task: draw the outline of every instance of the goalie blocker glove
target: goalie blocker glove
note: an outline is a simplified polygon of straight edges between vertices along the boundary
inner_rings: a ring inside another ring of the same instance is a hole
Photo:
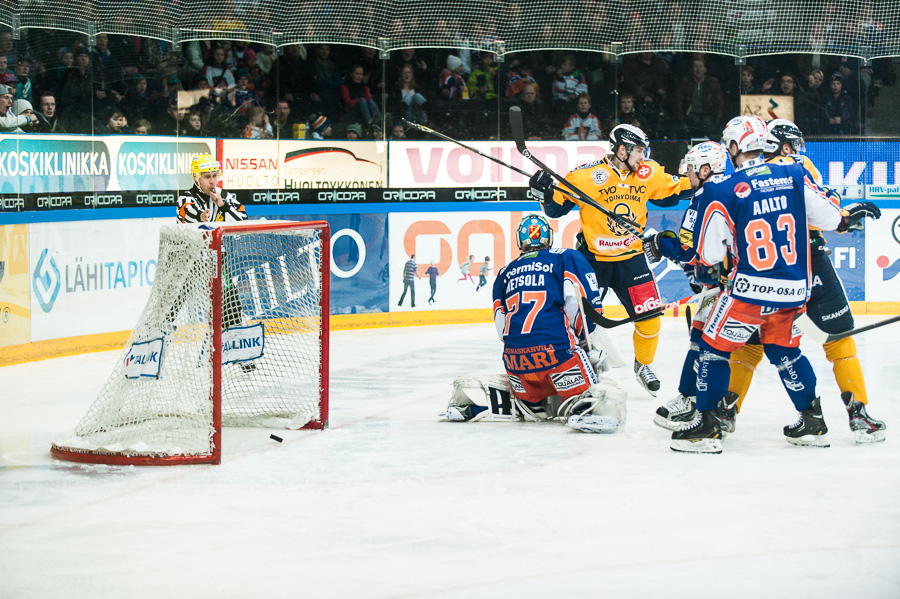
[[[529,179],[530,194],[533,199],[543,203],[551,201],[553,196],[552,181],[552,177],[540,169]]]
[[[874,204],[870,202],[860,202],[847,205],[841,212],[843,217],[840,224],[836,230],[841,233],[849,231],[863,230],[863,219],[867,217],[878,219],[881,215],[880,209]]]
[[[665,246],[673,242],[668,240],[675,240],[677,243],[677,235],[671,231],[665,230],[650,235],[642,240],[642,245],[644,253],[649,263],[654,263],[659,262],[662,258],[672,254],[671,250]]]

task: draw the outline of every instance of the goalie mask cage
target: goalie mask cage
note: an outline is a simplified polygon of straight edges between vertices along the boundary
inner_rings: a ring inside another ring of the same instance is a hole
[[[222,426],[257,426],[320,429],[328,427],[328,378],[330,231],[326,222],[260,222],[215,226],[168,225],[161,229],[157,272],[148,302],[108,381],[73,432],[51,444],[54,458],[90,463],[159,465],[221,462]]]

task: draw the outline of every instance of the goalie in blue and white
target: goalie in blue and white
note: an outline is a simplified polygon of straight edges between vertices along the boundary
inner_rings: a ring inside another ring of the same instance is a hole
[[[596,276],[584,256],[573,250],[552,248],[553,232],[544,216],[532,214],[525,217],[518,227],[516,236],[521,255],[499,271],[493,287],[494,318],[498,333],[504,344],[503,358],[507,376],[458,378],[455,382],[454,396],[444,416],[451,420],[514,420],[520,418],[530,421],[561,420],[574,429],[586,432],[614,432],[624,425],[626,393],[609,380],[601,382],[600,377],[607,368],[605,351],[594,348],[589,332],[595,326],[584,319],[581,309],[582,298],[587,298],[599,311],[601,302]]]

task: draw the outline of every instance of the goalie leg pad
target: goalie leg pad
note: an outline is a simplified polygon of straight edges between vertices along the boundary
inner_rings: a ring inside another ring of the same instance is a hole
[[[505,375],[482,375],[480,376],[458,377],[454,379],[451,399],[446,409],[440,416],[452,421],[507,421],[516,420],[513,405],[513,395],[510,388],[510,379]]]
[[[620,388],[613,381],[605,380],[592,386],[588,391],[574,401],[568,406],[561,406],[561,413],[566,415],[565,423],[569,427],[582,432],[601,433],[613,433],[623,429],[627,419],[627,392]]]

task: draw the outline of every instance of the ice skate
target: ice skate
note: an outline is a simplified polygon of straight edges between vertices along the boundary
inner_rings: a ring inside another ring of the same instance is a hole
[[[636,375],[636,379],[640,384],[644,388],[654,397],[656,397],[660,387],[659,381],[655,373],[652,369],[650,365],[642,364],[635,360],[634,365],[634,371]]]
[[[848,412],[850,427],[854,434],[855,440],[857,444],[864,444],[880,442],[884,441],[886,436],[886,426],[884,422],[873,419],[867,414],[866,405],[861,402],[853,400],[853,392],[845,392],[841,394],[841,398]]]
[[[691,396],[685,396],[679,393],[676,397],[671,400],[666,404],[657,408],[653,421],[658,426],[670,431],[677,431],[691,425],[695,418],[695,397]]]
[[[737,404],[739,397],[736,393],[729,391],[723,399],[719,401],[716,411],[716,417],[718,418],[722,431],[726,433],[733,433],[735,430],[735,421],[737,410]]]
[[[830,447],[827,437],[828,430],[821,411],[820,398],[816,397],[809,408],[799,412],[797,421],[793,424],[784,427],[784,433],[789,443],[800,446]]]
[[[673,451],[693,453],[712,453],[717,454],[722,452],[722,442],[723,434],[714,411],[695,411],[695,417],[690,426],[682,430],[673,432],[670,447]]]

